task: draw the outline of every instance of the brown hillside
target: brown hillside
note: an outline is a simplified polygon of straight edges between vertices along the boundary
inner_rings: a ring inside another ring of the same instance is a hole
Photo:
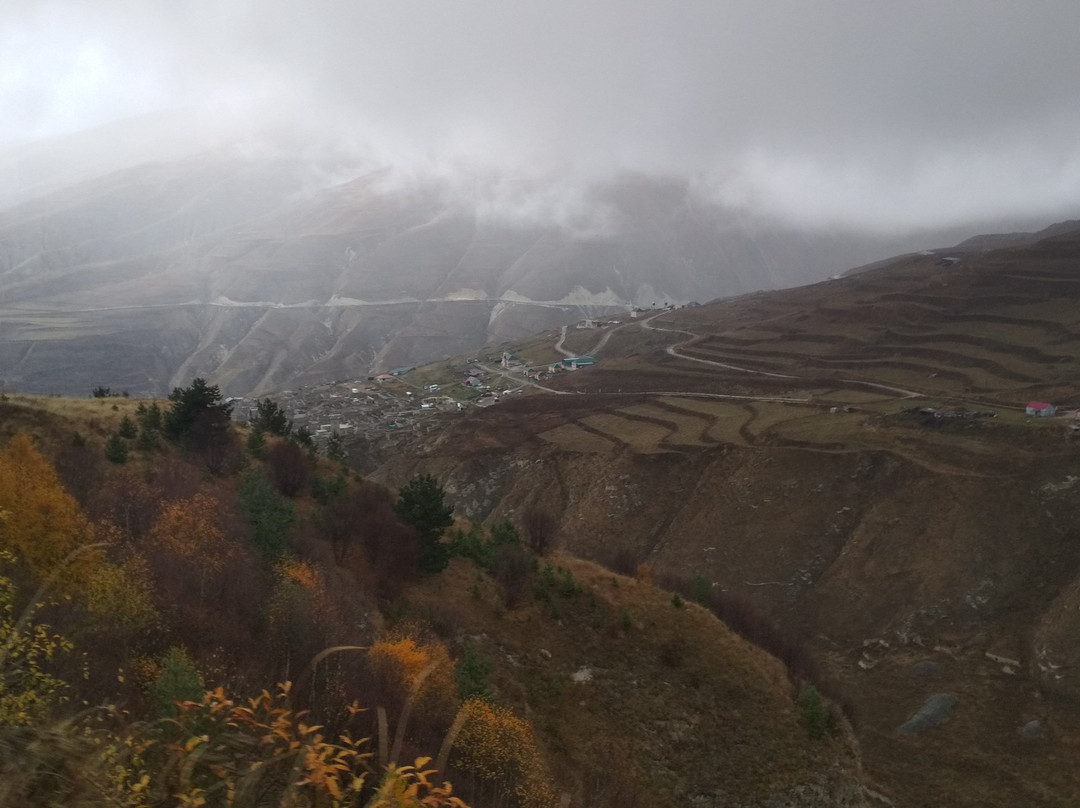
[[[631,557],[661,575],[702,579],[711,587],[750,598],[790,631],[807,638],[830,674],[857,704],[867,769],[897,806],[1073,805],[1080,797],[1077,757],[1080,740],[1080,649],[1073,616],[1080,586],[1080,438],[1071,438],[1072,410],[1080,404],[1080,233],[1072,230],[1031,245],[943,262],[950,253],[912,255],[886,266],[802,289],[755,295],[692,309],[646,313],[593,338],[600,364],[543,382],[544,388],[452,422],[384,463],[379,475],[393,483],[422,468],[440,476],[473,519],[513,517],[537,505],[557,516],[565,549],[601,561]],[[896,731],[934,693],[950,694],[957,701],[948,723],[910,737]],[[1046,419],[1025,417],[1022,406],[1033,399],[1059,404],[1061,416]],[[542,353],[536,342],[519,352]]]

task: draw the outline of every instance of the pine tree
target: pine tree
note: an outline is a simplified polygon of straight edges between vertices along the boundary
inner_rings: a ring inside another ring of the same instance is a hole
[[[441,542],[444,530],[453,524],[453,507],[444,502],[445,490],[431,475],[423,474],[414,477],[399,490],[399,497],[395,510],[399,518],[414,529],[420,546],[419,566],[422,572],[435,573],[445,568],[449,560],[449,547]]]
[[[107,442],[105,448],[105,457],[111,462],[117,464],[123,464],[127,461],[129,452],[127,442],[123,439],[119,433],[114,433]]]

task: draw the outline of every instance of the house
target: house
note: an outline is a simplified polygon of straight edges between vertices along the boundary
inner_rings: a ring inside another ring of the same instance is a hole
[[[409,366],[411,367],[402,367],[390,370],[390,375],[396,377],[405,375],[414,370],[416,368]]]
[[[566,369],[576,369],[597,364],[597,360],[595,358],[587,356],[581,356],[577,357],[571,357],[563,359],[561,363]]]
[[[1026,414],[1030,416],[1041,417],[1050,417],[1056,415],[1056,406],[1044,402],[1032,401],[1027,404],[1025,410]]]
[[[375,380],[379,382],[393,381],[395,378],[393,375],[384,373],[376,376]]]

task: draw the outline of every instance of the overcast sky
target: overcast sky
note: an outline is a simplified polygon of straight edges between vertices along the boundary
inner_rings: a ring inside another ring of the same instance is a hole
[[[713,195],[801,221],[889,228],[955,223],[973,217],[1018,216],[1080,217],[1080,3],[1075,0],[879,0],[543,0],[167,0],[0,0],[0,149],[155,111],[182,108],[192,115],[191,134],[287,122],[334,138],[380,161],[413,167],[472,167],[529,176],[550,174],[588,179],[628,170],[690,176]]]

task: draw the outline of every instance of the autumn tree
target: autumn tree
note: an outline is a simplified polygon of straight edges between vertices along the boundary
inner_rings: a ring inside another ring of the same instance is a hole
[[[199,597],[205,596],[206,585],[209,578],[223,569],[233,550],[232,546],[226,539],[218,524],[217,517],[220,506],[216,500],[204,494],[197,494],[190,499],[174,502],[164,506],[150,533],[152,541],[165,549],[175,557],[196,568],[199,574]]]
[[[51,466],[35,449],[29,437],[20,433],[0,453],[0,507],[7,515],[0,527],[0,545],[14,552],[38,578],[43,579],[61,567],[61,563],[75,549],[92,542],[93,532],[86,518],[72,497],[64,490]],[[65,572],[64,581],[74,585],[82,565],[90,561],[88,557],[80,559]]]
[[[445,489],[430,474],[421,474],[414,477],[400,489],[395,511],[401,520],[415,530],[420,549],[419,564],[421,571],[429,573],[439,572],[446,567],[449,559],[449,550],[441,540],[444,532],[453,522],[453,507],[445,502]]]

